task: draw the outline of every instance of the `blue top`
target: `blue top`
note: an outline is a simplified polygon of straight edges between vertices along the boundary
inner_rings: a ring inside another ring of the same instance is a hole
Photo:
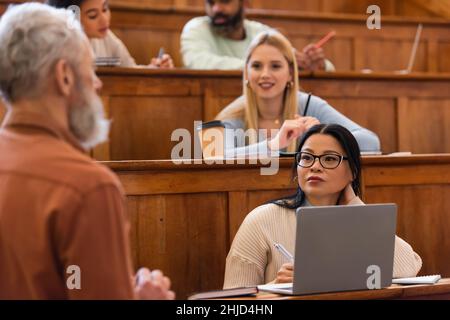
[[[331,106],[324,100],[316,96],[312,95],[311,96],[306,116],[315,117],[323,124],[339,124],[346,128],[353,134],[357,141],[360,148],[361,152],[380,152],[380,142],[378,136],[371,131],[360,126],[339,112]],[[259,139],[259,143],[246,146],[244,137],[245,123],[243,118],[237,118],[222,121],[227,129],[226,137],[230,137],[231,134],[234,134],[236,138],[226,139],[226,147],[225,156],[240,156],[252,154],[267,154],[269,151],[265,140]],[[298,92],[298,114],[302,116],[308,99],[308,94],[302,92]],[[235,129],[242,129],[237,131]]]

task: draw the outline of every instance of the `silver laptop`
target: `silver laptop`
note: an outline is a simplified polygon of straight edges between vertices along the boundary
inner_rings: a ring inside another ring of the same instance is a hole
[[[392,282],[397,208],[396,204],[374,204],[370,205],[307,207],[297,208],[297,219],[296,242],[294,260],[294,279],[292,284],[267,285],[259,286],[259,290],[295,295],[297,295],[342,291],[376,289],[390,286]]]

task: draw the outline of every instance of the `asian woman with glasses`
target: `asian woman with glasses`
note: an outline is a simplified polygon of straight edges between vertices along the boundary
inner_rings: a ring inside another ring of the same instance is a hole
[[[276,200],[255,209],[249,213],[241,225],[234,239],[226,261],[224,288],[256,285],[268,283],[293,282],[293,263],[289,261],[275,248],[274,243],[281,244],[290,252],[294,252],[296,225],[296,208],[304,206],[355,205],[363,204],[360,198],[361,165],[360,152],[357,141],[349,130],[337,124],[321,124],[312,127],[302,136],[296,155],[293,169],[297,176],[298,187],[296,193],[292,196]],[[411,246],[400,238],[396,237],[395,242],[394,265],[393,277],[406,277],[415,276],[420,270],[422,263],[420,256],[414,252]]]

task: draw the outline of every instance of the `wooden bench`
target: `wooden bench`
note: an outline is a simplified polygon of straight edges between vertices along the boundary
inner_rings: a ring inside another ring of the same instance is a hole
[[[194,137],[194,120],[208,121],[213,119],[223,107],[241,94],[242,88],[241,73],[232,71],[202,71],[184,70],[162,71],[147,70],[103,69],[98,72],[104,84],[102,92],[106,108],[113,120],[110,144],[96,150],[95,157],[100,160],[123,160],[170,159],[172,147],[179,142],[170,142],[172,132],[178,128],[187,128]],[[450,75],[427,75],[419,74],[400,76],[389,74],[377,74],[367,75],[356,73],[318,74],[301,74],[300,83],[306,92],[310,92],[325,99],[338,110],[361,125],[370,129],[380,136],[383,152],[408,151],[415,153],[445,153],[450,152],[448,125],[450,121],[450,94],[448,90],[450,83]]]
[[[171,134],[175,129],[186,128],[194,137],[194,120],[208,121],[213,119],[223,107],[241,94],[242,77],[239,71],[147,70],[108,68],[99,69],[98,73],[104,85],[101,93],[107,113],[113,120],[109,142],[95,149],[93,154],[97,160],[139,160],[170,159],[172,149],[178,142],[171,142]],[[333,106],[354,121],[378,134],[384,152],[409,151],[416,153],[450,153],[450,146],[448,126],[450,122],[450,75],[432,74],[395,75],[388,73],[381,73],[366,75],[358,73],[326,73],[308,74],[301,74],[300,84],[305,90],[325,99]]]
[[[215,165],[197,164],[176,165],[167,161],[104,162],[119,176],[127,195],[128,211],[131,223],[131,239],[134,264],[136,268],[143,266],[161,269],[170,276],[179,298],[183,298],[191,293],[221,288],[223,281],[225,259],[234,236],[245,216],[254,208],[272,199],[291,194],[293,189],[291,171],[292,159],[281,159],[279,174],[270,176],[260,176],[260,165],[219,164]],[[449,261],[450,243],[447,236],[450,232],[450,155],[423,155],[406,157],[363,157],[363,174],[364,200],[368,203],[398,203],[397,234],[406,240],[423,259],[422,275],[439,273],[444,277],[450,277],[450,265]]]
[[[381,30],[369,30],[365,24],[368,16],[365,12],[367,1],[361,2],[343,0],[339,3],[327,0],[322,0],[323,3],[305,4],[301,1],[273,1],[269,3],[278,3],[283,10],[273,10],[261,9],[266,0],[254,4],[255,9],[247,9],[248,19],[256,20],[279,29],[286,34],[297,48],[301,48],[307,44],[318,40],[332,29],[337,32],[337,36],[324,47],[325,53],[340,71],[371,69],[375,71],[392,71],[406,69],[408,62],[418,22],[425,25],[413,70],[423,72],[450,72],[450,63],[447,58],[450,54],[450,45],[449,20],[423,17],[419,18],[390,17],[385,15],[402,7],[411,7],[406,1],[401,4],[387,0],[381,2],[383,17]],[[148,64],[151,58],[158,54],[160,47],[164,47],[173,57],[177,66],[183,65],[180,53],[180,35],[183,27],[192,17],[205,15],[203,6],[196,2],[186,1],[165,2],[153,1],[119,1],[111,1],[112,17],[112,29],[124,42],[138,63]],[[24,2],[19,0],[11,1],[0,0],[0,15],[7,3],[15,3]],[[299,9],[289,10],[287,3],[300,3]],[[294,11],[305,7],[312,11]],[[359,12],[356,15],[341,12]],[[195,5],[187,9],[186,5]]]
[[[381,30],[369,30],[366,25],[367,15],[358,15],[285,11],[275,11],[259,9],[248,9],[247,18],[259,21],[278,29],[287,35],[296,48],[301,48],[307,44],[318,40],[331,30],[336,30],[337,36],[324,46],[325,53],[335,65],[337,70],[346,71],[352,70],[359,71],[367,68],[377,71],[390,71],[406,69],[418,23],[424,23],[424,28],[413,71],[430,72],[450,72],[450,64],[447,58],[450,54],[450,46],[449,21],[436,18],[415,18],[383,17]],[[139,63],[148,64],[151,57],[155,56],[162,45],[171,54],[177,66],[182,66],[180,51],[180,35],[183,27],[192,17],[205,15],[203,8],[156,8],[120,2],[112,5],[112,29],[124,42]]]
[[[375,2],[372,0],[304,0],[300,1],[280,0],[252,0],[248,2],[248,7],[256,9],[283,10],[323,13],[340,13],[365,14],[367,10],[368,6],[375,4],[379,6],[384,16],[434,16],[437,14],[428,8],[425,8],[425,4],[421,4],[421,0],[378,0]],[[111,0],[111,4],[126,3],[149,7],[166,8],[180,8],[193,7],[204,8],[204,0],[115,0]],[[440,1],[447,1],[445,0],[437,0]]]
[[[300,1],[280,0],[253,0],[249,2],[249,8],[258,9],[284,10],[310,12],[335,13],[365,14],[368,6],[374,4],[372,0],[304,0]],[[376,4],[380,7],[381,11],[384,16],[417,16],[421,17],[434,16],[437,14],[420,4],[420,0],[377,0]],[[187,7],[204,8],[204,0],[110,0],[111,5],[122,4],[129,4],[151,8],[185,8]],[[0,0],[0,14],[7,3],[17,3],[26,2],[23,0]]]

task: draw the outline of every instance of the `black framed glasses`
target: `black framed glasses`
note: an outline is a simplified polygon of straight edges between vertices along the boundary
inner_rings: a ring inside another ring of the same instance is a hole
[[[336,154],[325,154],[317,156],[312,154],[308,152],[298,152],[295,156],[296,164],[301,167],[306,168],[312,167],[316,159],[319,159],[319,162],[323,168],[328,169],[334,169],[338,167],[343,160],[348,160],[348,158],[342,155]]]

